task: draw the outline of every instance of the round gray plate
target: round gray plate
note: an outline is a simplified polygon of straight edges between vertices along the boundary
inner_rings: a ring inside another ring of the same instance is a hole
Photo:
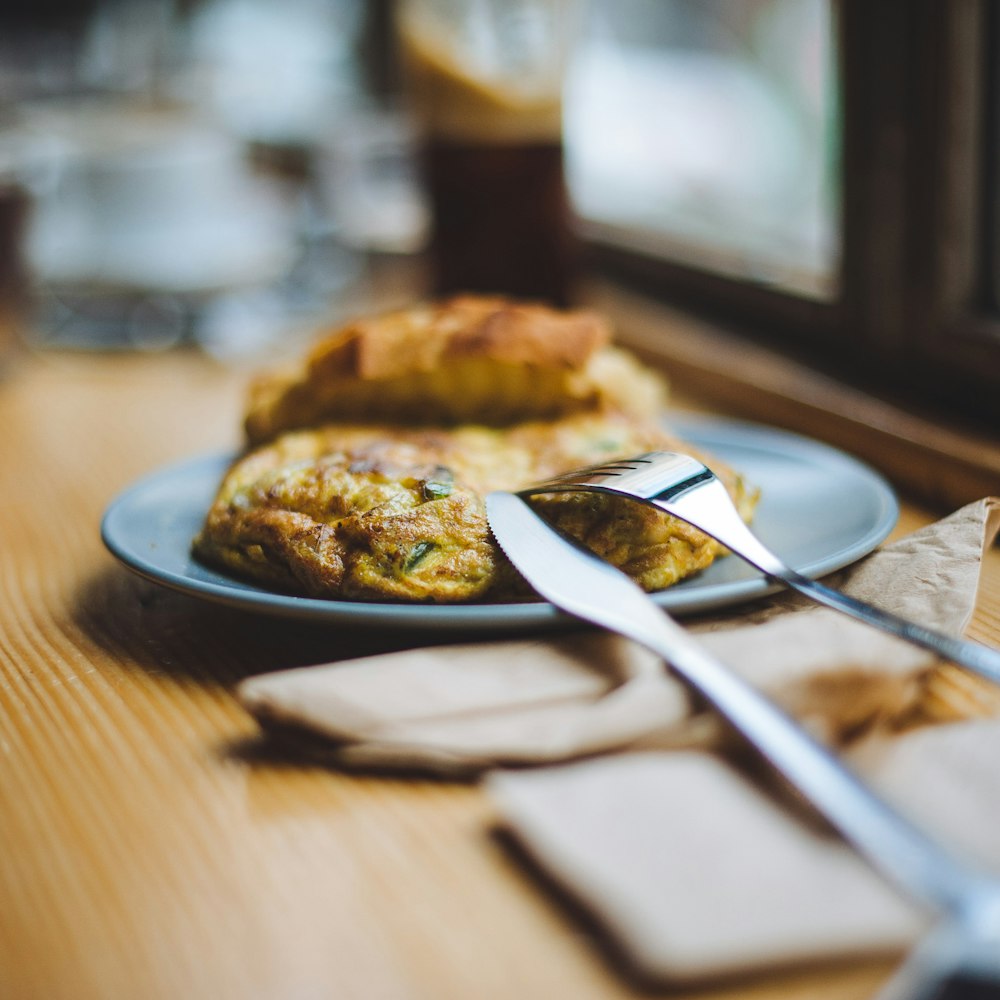
[[[232,456],[215,455],[197,458],[153,472],[119,495],[109,506],[102,521],[102,537],[109,550],[130,569],[151,580],[187,594],[250,611],[342,626],[460,631],[466,630],[511,631],[566,625],[568,617],[548,603],[421,605],[312,599],[271,592],[217,572],[191,557],[190,546]],[[806,438],[762,426],[718,420],[671,422],[671,427],[687,440],[728,462],[763,491],[753,527],[760,538],[799,571],[816,578],[844,566],[873,550],[892,531],[898,516],[898,504],[888,483],[870,468],[839,451]],[[779,589],[736,557],[721,558],[702,574],[652,596],[670,613],[682,615],[739,604]]]

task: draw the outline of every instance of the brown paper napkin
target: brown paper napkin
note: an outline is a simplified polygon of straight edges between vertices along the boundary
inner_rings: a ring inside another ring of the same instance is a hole
[[[567,637],[482,643],[407,651],[253,677],[240,685],[239,697],[264,723],[290,725],[325,737],[328,759],[347,765],[366,765],[463,775],[502,765],[544,764],[642,744],[699,747],[711,745],[718,733],[713,718],[695,714],[684,688],[664,671],[657,657],[625,640],[596,632]],[[834,739],[879,722],[897,720],[919,702],[922,682],[934,660],[929,654],[794,596],[781,596],[748,613],[740,611],[696,625],[708,647],[793,712]],[[974,607],[982,555],[1000,527],[1000,500],[988,499],[967,506],[948,517],[882,549],[837,575],[835,583],[850,593],[949,632],[964,630]]]
[[[652,981],[683,982],[762,971],[794,963],[851,959],[899,951],[915,941],[931,918],[884,881],[839,839],[798,819],[715,755],[684,751],[667,753],[630,753],[556,768],[495,773],[487,782],[506,824],[536,861],[597,917],[637,973]],[[989,719],[932,726],[867,745],[852,753],[853,764],[880,793],[962,857],[1000,875],[1000,720]]]
[[[618,947],[629,967],[644,979],[659,982],[690,982],[821,960],[882,955],[903,949],[921,930],[925,917],[885,885],[841,842],[803,824],[715,755],[692,751],[616,755],[560,767],[521,772],[495,772],[487,784],[506,824],[539,866],[592,914]]]

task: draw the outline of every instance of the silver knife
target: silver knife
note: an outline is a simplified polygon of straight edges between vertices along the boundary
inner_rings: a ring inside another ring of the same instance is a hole
[[[628,576],[550,527],[523,499],[511,493],[493,492],[485,499],[489,524],[500,547],[537,593],[569,614],[626,636],[659,654],[745,736],[877,869],[917,901],[933,908],[945,918],[912,959],[920,964],[920,975],[954,984],[957,972],[1000,992],[1000,880],[967,866],[882,801],[847,768],[784,713],[712,655],[645,594]],[[912,980],[913,968],[909,962],[904,967]]]

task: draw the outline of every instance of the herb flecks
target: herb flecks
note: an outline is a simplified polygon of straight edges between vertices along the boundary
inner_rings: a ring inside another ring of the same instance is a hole
[[[436,543],[432,541],[422,541],[417,543],[409,552],[404,563],[403,569],[404,573],[408,573],[414,570],[428,555],[432,551],[437,547]]]
[[[421,495],[424,501],[431,501],[446,498],[454,491],[454,479],[450,470],[442,466],[438,466],[434,471],[433,475],[421,481],[420,485]]]

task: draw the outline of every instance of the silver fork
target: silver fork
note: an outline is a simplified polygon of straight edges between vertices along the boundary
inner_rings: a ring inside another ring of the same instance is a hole
[[[817,602],[926,649],[954,663],[965,667],[1000,684],[1000,652],[977,642],[950,636],[865,603],[794,570],[763,544],[742,520],[723,484],[709,468],[691,455],[657,450],[632,458],[573,471],[519,491],[520,496],[558,492],[595,492],[627,497],[654,506],[700,529],[767,576],[779,580]]]

